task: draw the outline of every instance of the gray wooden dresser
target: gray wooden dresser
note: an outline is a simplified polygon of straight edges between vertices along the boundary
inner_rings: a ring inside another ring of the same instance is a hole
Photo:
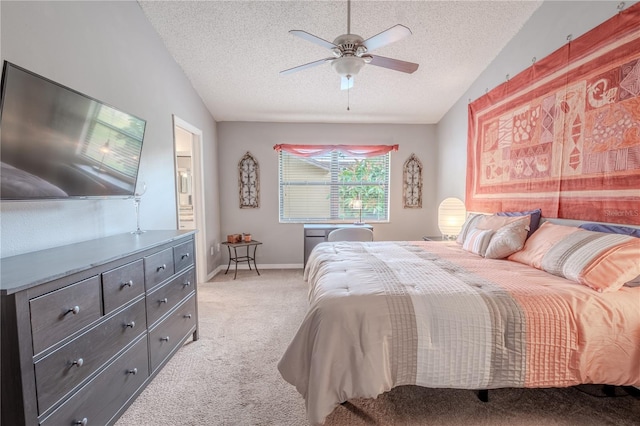
[[[122,234],[1,259],[0,269],[1,322],[1,420],[3,425],[112,425],[162,367],[189,337],[198,338],[197,297],[193,231],[148,231],[140,235]]]

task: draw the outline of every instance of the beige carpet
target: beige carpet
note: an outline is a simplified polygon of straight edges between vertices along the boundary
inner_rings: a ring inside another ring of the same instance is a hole
[[[200,339],[196,342],[187,342],[121,417],[115,425],[307,425],[304,401],[294,388],[281,378],[276,365],[304,316],[307,304],[307,289],[300,270],[265,270],[260,277],[252,271],[240,270],[236,280],[222,274],[199,286],[199,311]],[[397,388],[373,400],[354,400],[336,408],[327,420],[326,425],[543,425],[640,425],[640,401],[620,389],[615,389],[617,397],[604,397],[599,386],[586,386],[564,389],[505,389],[490,391],[488,404],[480,402],[471,390],[431,389],[407,386]]]

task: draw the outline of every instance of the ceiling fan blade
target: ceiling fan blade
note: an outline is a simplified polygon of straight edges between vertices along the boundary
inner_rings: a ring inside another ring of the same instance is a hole
[[[411,30],[407,27],[400,24],[398,24],[378,34],[373,36],[368,39],[363,41],[361,44],[365,46],[369,52],[387,45],[400,40],[412,34]]]
[[[352,75],[350,78],[344,77],[341,78],[341,90],[345,90],[353,88],[354,81],[354,77]]]
[[[293,73],[299,71],[317,66],[322,64],[328,61],[334,60],[336,58],[325,58],[320,60],[319,60],[298,66],[288,69],[281,71],[280,72],[281,75],[285,75]]]
[[[301,30],[290,30],[289,33],[296,36],[316,44],[328,49],[332,49],[337,47],[336,45],[330,42],[309,33]]]
[[[419,64],[408,62],[376,55],[371,55],[372,59],[369,64],[394,70],[407,73],[411,73],[415,72],[419,68]]]

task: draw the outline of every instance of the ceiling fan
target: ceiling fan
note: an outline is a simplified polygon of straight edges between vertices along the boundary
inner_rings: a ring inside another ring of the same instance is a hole
[[[284,75],[310,68],[329,62],[333,68],[341,77],[341,89],[345,90],[353,87],[353,78],[365,64],[373,65],[407,73],[414,73],[418,68],[418,64],[370,54],[370,52],[402,39],[412,34],[410,29],[402,25],[398,24],[384,31],[365,40],[360,35],[350,34],[350,0],[348,0],[347,15],[347,34],[339,35],[332,43],[302,30],[291,30],[289,33],[333,51],[333,57],[329,57],[281,71],[280,75]]]

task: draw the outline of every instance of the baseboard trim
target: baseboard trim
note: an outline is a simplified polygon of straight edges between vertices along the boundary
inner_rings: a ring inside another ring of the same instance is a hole
[[[300,264],[257,264],[258,270],[279,269],[302,269],[304,265]],[[249,268],[245,261],[245,263],[238,263],[238,270],[248,270]],[[222,265],[218,268],[224,272],[228,266]],[[229,271],[234,270],[235,266],[233,264],[229,266]],[[254,269],[252,263],[251,269]]]
[[[258,265],[259,270],[266,269],[302,269],[304,265],[300,264],[266,264],[262,265]],[[239,264],[239,269],[243,265]],[[246,267],[242,268],[245,269],[249,269]]]
[[[303,264],[261,264],[257,266],[258,270],[281,269],[303,269]],[[220,273],[224,273],[227,269],[227,265],[218,265],[212,272],[207,275],[206,281],[210,280],[215,276]],[[250,270],[247,264],[238,263],[238,270]],[[230,272],[235,270],[235,265],[230,265],[229,270]]]

